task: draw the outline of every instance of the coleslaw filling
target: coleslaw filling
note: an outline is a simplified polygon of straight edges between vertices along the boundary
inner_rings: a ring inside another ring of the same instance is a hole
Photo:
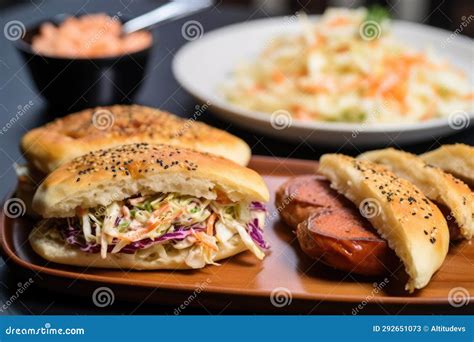
[[[188,248],[189,252],[185,262],[192,267],[201,267],[206,264],[216,264],[214,260],[218,254],[220,246],[226,246],[237,235],[249,250],[259,259],[263,259],[265,255],[263,250],[270,248],[263,238],[263,227],[266,215],[264,203],[256,202],[235,203],[221,199],[211,200],[173,193],[148,196],[137,196],[105,206],[89,209],[77,208],[76,217],[67,219],[67,224],[61,228],[62,236],[69,245],[75,246],[88,253],[101,253],[101,258],[106,258],[108,253],[125,253],[130,254],[159,245],[169,248],[180,249]]]

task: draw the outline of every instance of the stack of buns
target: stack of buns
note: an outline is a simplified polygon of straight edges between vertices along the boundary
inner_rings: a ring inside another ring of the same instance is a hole
[[[276,204],[284,221],[294,229],[302,249],[307,255],[339,270],[366,275],[377,275],[396,272],[398,264],[402,263],[409,278],[405,288],[411,292],[427,285],[433,275],[442,265],[448,252],[450,241],[470,240],[474,233],[474,195],[468,184],[472,184],[474,173],[474,148],[466,145],[444,145],[437,150],[418,156],[390,148],[367,152],[355,158],[339,154],[326,154],[320,158],[317,175],[296,177],[283,184],[277,192]]]
[[[186,120],[169,113],[153,108],[137,105],[115,105],[111,106],[93,108],[74,113],[32,130],[22,137],[20,148],[27,162],[24,166],[17,167],[19,182],[17,196],[26,202],[29,215],[36,216],[31,209],[32,198],[37,187],[47,175],[63,164],[75,158],[95,150],[110,148],[126,144],[137,143],[164,144],[192,149],[201,152],[209,153],[229,159],[241,165],[246,166],[250,159],[251,153],[249,146],[242,140],[228,133],[192,119]]]

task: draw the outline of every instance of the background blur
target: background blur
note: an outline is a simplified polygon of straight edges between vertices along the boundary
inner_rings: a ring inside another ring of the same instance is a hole
[[[357,7],[364,6],[368,6],[376,4],[386,6],[389,10],[393,18],[418,22],[446,29],[452,31],[456,30],[460,25],[466,15],[474,14],[474,0],[362,0],[216,0],[217,5],[234,5],[248,8],[263,12],[267,15],[283,15],[296,12],[302,10],[308,13],[317,14],[324,12],[325,8],[333,6]],[[32,4],[39,8],[45,3],[49,2],[49,0],[0,0],[0,9],[20,4]],[[474,37],[474,25],[469,25],[462,33],[470,37]],[[134,0],[117,0],[123,3],[132,3]],[[88,3],[92,0],[85,0],[84,3]],[[158,4],[164,1],[155,1]]]

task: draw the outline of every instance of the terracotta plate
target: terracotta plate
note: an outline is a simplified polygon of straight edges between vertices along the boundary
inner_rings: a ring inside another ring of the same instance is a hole
[[[222,298],[238,298],[247,303],[246,307],[279,307],[291,298],[296,309],[302,305],[309,307],[322,302],[333,301],[351,303],[363,302],[369,298],[377,303],[394,304],[448,304],[448,295],[454,291],[462,291],[469,296],[474,295],[474,272],[472,272],[474,259],[474,244],[461,243],[452,247],[445,263],[426,288],[410,296],[403,289],[405,277],[402,269],[387,277],[369,278],[338,272],[308,258],[301,252],[292,231],[279,220],[278,213],[273,203],[275,191],[281,183],[291,176],[313,172],[316,164],[308,161],[259,157],[253,157],[250,167],[263,175],[272,195],[269,205],[269,223],[266,229],[266,237],[271,245],[271,250],[264,262],[259,262],[248,252],[224,261],[220,267],[213,266],[197,271],[127,271],[69,267],[45,261],[34,253],[27,242],[28,233],[34,223],[26,218],[10,219],[1,214],[0,221],[1,242],[4,255],[9,261],[22,268],[40,272],[42,277],[58,279],[70,284],[77,281],[95,286],[99,283],[117,287],[126,292],[126,297],[133,300],[134,296],[151,289],[148,300],[173,302],[177,294],[189,294],[197,289],[208,297],[215,297],[214,303]],[[57,290],[67,292],[71,285]]]

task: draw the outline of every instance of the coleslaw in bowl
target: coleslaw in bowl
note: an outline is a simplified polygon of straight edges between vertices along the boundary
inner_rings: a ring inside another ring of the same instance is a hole
[[[361,9],[330,9],[314,24],[304,16],[299,17],[301,29],[297,34],[279,35],[268,42],[256,60],[240,64],[221,89],[227,101],[245,110],[268,113],[284,110],[290,113],[292,119],[308,122],[340,122],[364,124],[414,123],[447,117],[455,111],[472,112],[474,107],[472,86],[465,74],[429,49],[419,51],[400,42],[390,31],[390,21],[378,12]]]

